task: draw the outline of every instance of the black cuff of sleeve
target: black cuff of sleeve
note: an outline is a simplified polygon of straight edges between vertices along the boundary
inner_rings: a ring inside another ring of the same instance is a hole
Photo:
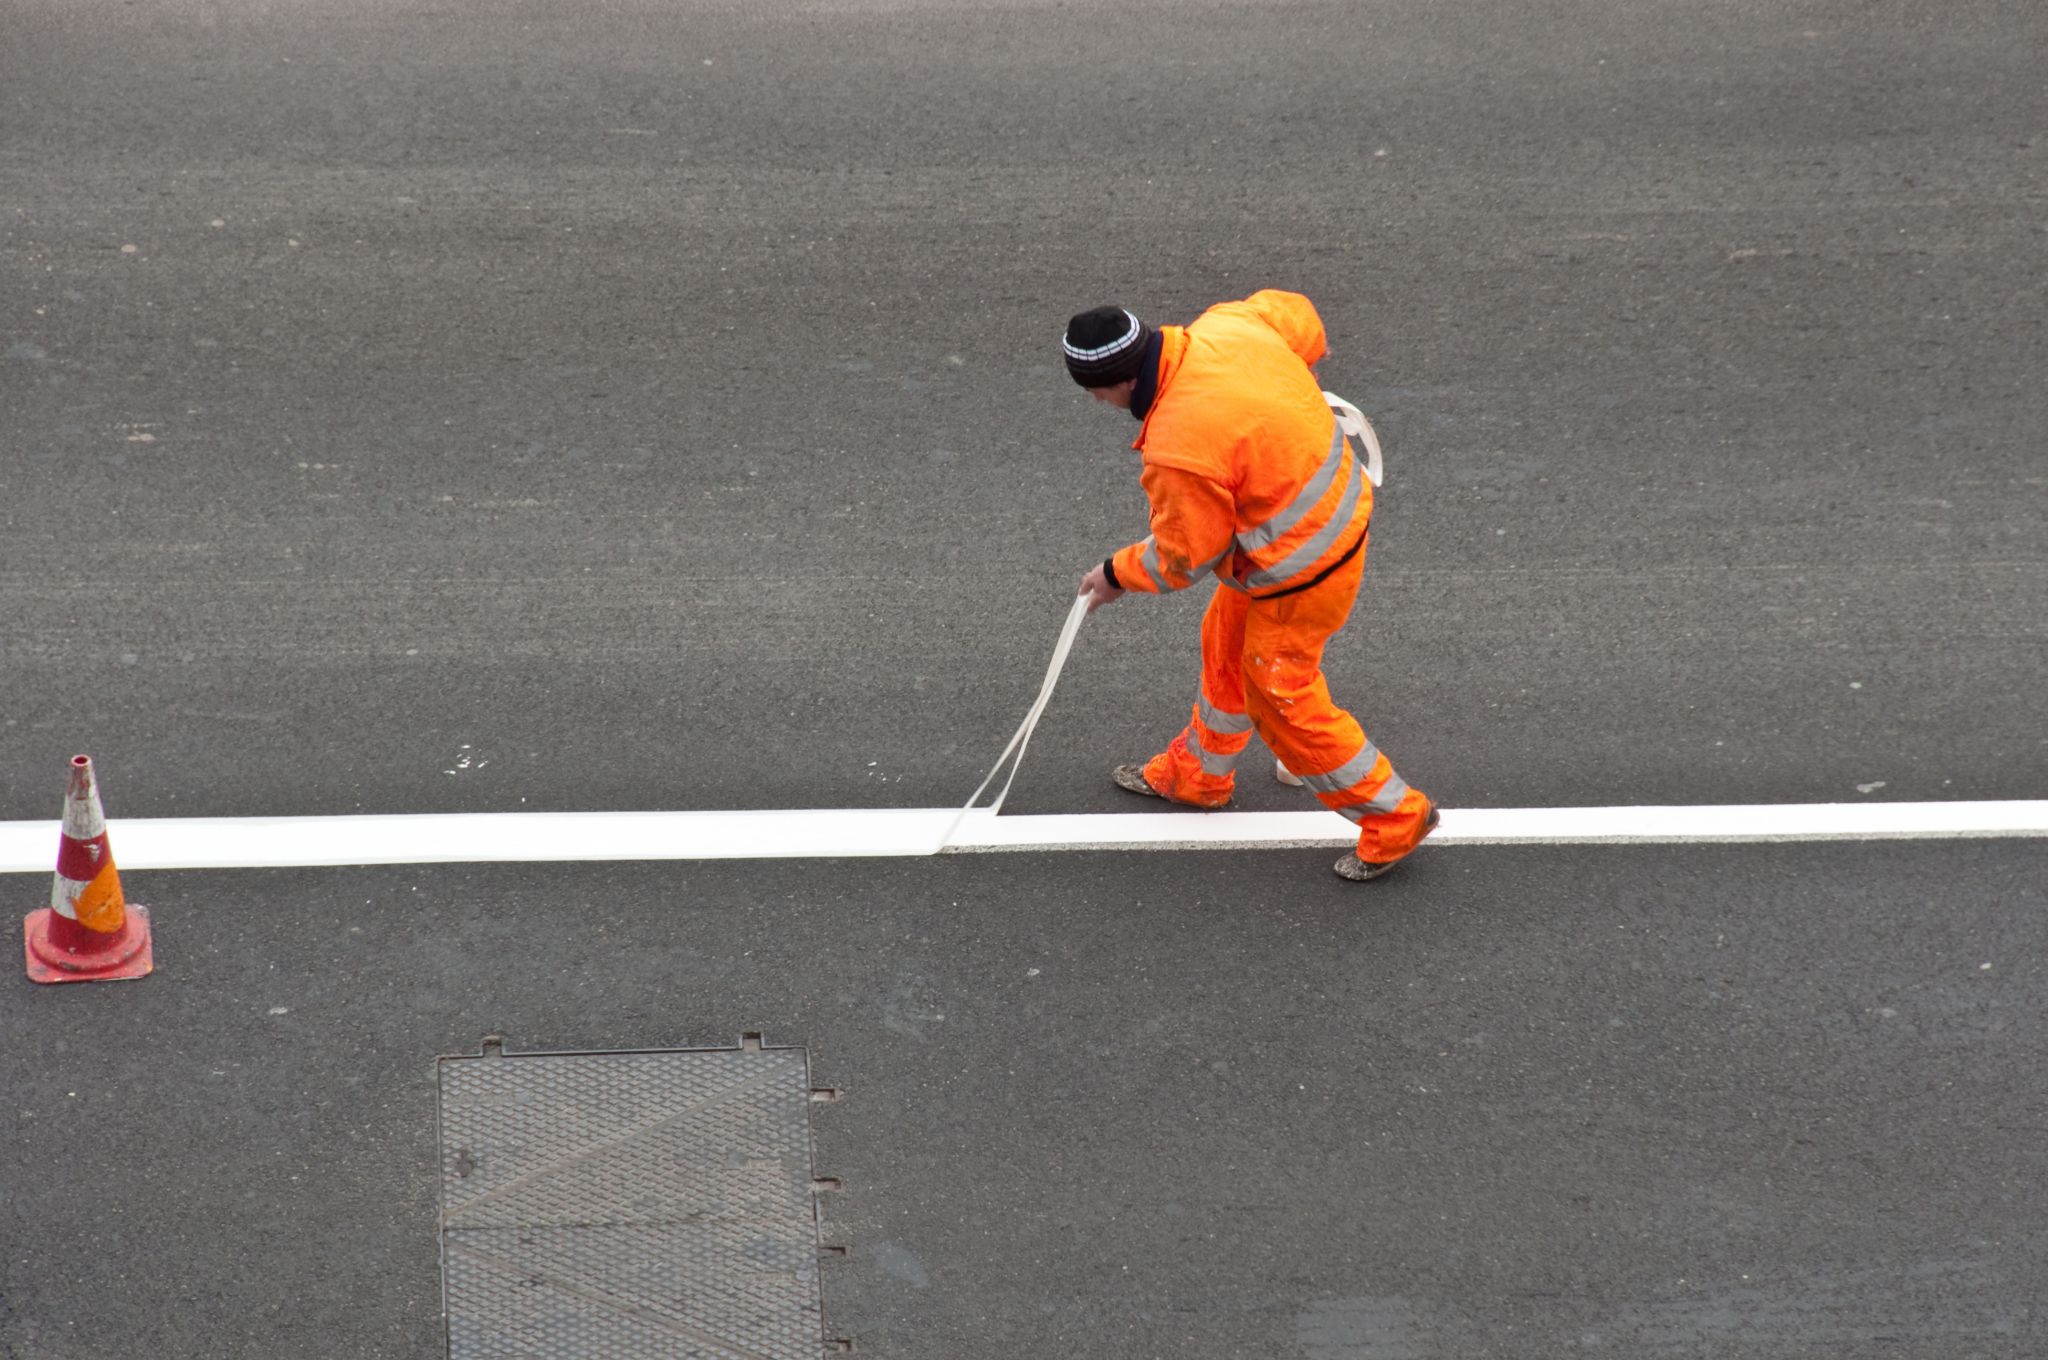
[[[1103,564],[1103,570],[1107,582],[1113,589],[1122,589],[1115,572],[1112,558],[1106,558]]]

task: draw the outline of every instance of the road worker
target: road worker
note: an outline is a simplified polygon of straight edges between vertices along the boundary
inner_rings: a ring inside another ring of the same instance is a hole
[[[1068,372],[1096,399],[1129,412],[1140,421],[1141,482],[1149,501],[1151,533],[1087,572],[1079,586],[1091,612],[1133,590],[1157,594],[1187,588],[1213,572],[1218,581],[1201,626],[1201,684],[1187,727],[1146,764],[1118,766],[1112,777],[1125,790],[1203,809],[1222,808],[1233,795],[1236,762],[1255,732],[1277,757],[1276,775],[1312,788],[1319,800],[1359,827],[1357,846],[1333,866],[1340,876],[1359,882],[1379,877],[1408,856],[1439,823],[1433,801],[1401,778],[1351,715],[1333,702],[1320,666],[1325,643],[1346,621],[1361,580],[1373,496],[1366,470],[1340,429],[1312,368],[1326,353],[1325,330],[1311,302],[1297,293],[1268,290],[1212,307],[1187,326],[1149,326],[1121,306],[1099,307],[1072,317],[1062,343]]]

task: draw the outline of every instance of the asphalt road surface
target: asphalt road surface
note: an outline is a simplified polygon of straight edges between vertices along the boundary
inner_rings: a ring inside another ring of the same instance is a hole
[[[1312,296],[1333,338],[1322,378],[1373,415],[1389,451],[1363,596],[1327,661],[1333,685],[1407,777],[1450,808],[2048,797],[2048,382],[2048,12],[2032,2],[1174,4],[896,0],[758,4],[0,0],[0,821],[55,817],[70,755],[93,753],[113,818],[374,812],[938,807],[964,800],[1024,710],[1081,572],[1145,530],[1128,419],[1086,400],[1059,368],[1065,317],[1106,300],[1166,322],[1267,285]],[[826,1198],[825,1330],[878,1357],[2026,1357],[2048,1352],[2048,1094],[2041,1079],[2048,845],[2014,840],[1757,847],[1442,847],[1365,890],[1334,879],[1321,852],[974,855],[924,861],[430,867],[129,875],[157,916],[158,974],[126,987],[0,988],[0,1357],[428,1357],[440,1354],[432,1059],[498,1033],[528,1050],[792,1042],[845,1097],[813,1120]],[[1090,622],[1010,802],[1016,812],[1137,811],[1105,774],[1170,737],[1193,695],[1199,597],[1124,600]],[[1245,807],[1300,807],[1302,794],[1247,778]],[[25,913],[44,887],[0,876]]]

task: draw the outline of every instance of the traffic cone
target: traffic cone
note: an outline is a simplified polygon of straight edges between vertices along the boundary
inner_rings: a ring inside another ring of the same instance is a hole
[[[25,917],[25,941],[28,976],[35,982],[49,983],[142,978],[153,970],[152,940],[146,908],[126,904],[111,852],[91,758],[82,754],[73,757],[50,907]]]

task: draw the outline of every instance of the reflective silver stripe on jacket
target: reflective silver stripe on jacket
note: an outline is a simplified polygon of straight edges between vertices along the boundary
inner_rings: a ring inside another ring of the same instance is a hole
[[[1396,810],[1399,804],[1408,792],[1408,786],[1395,774],[1372,798],[1360,803],[1341,806],[1335,810],[1354,824],[1361,823],[1366,815],[1373,813],[1390,813]]]
[[[1226,712],[1213,706],[1205,694],[1199,694],[1197,708],[1200,721],[1214,732],[1221,734],[1247,733],[1253,730],[1253,722],[1247,714]]]
[[[1245,551],[1250,552],[1277,541],[1293,528],[1326,494],[1347,459],[1341,426],[1334,426],[1329,454],[1312,478],[1288,505],[1263,523],[1238,534],[1236,540]]]
[[[1156,589],[1163,593],[1177,588],[1168,583],[1162,560],[1159,555],[1155,537],[1149,534],[1144,541],[1145,550],[1140,559],[1140,565],[1150,578]],[[1189,573],[1189,581],[1192,585],[1214,569],[1233,548],[1228,547],[1204,563],[1194,567]]]
[[[1158,555],[1157,546],[1153,536],[1149,535],[1144,540],[1144,551],[1141,556],[1139,565],[1151,581],[1155,591],[1165,592],[1166,587],[1162,579],[1163,572]]]
[[[1348,460],[1345,493],[1330,520],[1320,531],[1274,566],[1251,573],[1244,582],[1250,589],[1283,584],[1301,573],[1320,559],[1349,528],[1358,504],[1365,479],[1357,474],[1355,460]]]

